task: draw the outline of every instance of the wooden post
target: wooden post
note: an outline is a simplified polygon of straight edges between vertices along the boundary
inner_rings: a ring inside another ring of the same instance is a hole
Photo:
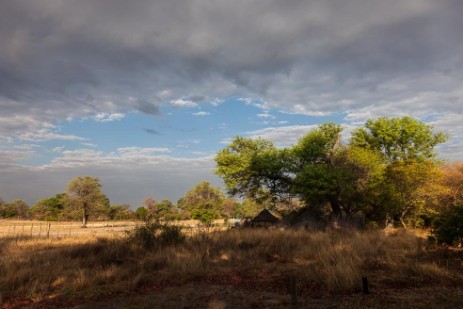
[[[290,278],[290,286],[291,298],[291,302],[292,308],[295,308],[297,304],[297,290],[296,279],[294,275],[293,274]]]
[[[31,223],[31,237],[33,237],[33,229],[34,225],[35,224]]]
[[[364,294],[369,294],[369,291],[368,280],[366,276],[364,277],[362,277],[362,281],[363,291]]]
[[[49,221],[48,223],[47,238],[49,239],[50,238],[50,234],[51,224]]]
[[[40,223],[39,228],[39,239],[41,235],[42,223]]]

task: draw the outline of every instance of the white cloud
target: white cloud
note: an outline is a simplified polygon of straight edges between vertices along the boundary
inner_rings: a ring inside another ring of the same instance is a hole
[[[257,114],[257,117],[261,118],[270,119],[276,119],[276,116],[272,115],[268,113],[259,113],[261,114]]]
[[[65,135],[53,132],[52,132],[48,129],[40,129],[34,132],[27,132],[19,134],[18,138],[21,140],[39,142],[53,140],[63,140],[72,141],[79,140],[81,141],[86,139],[75,135]]]
[[[118,153],[123,157],[137,157],[156,154],[159,153],[166,153],[170,152],[170,148],[152,148],[132,147],[123,147],[125,148],[120,148],[118,149]]]
[[[176,107],[197,107],[198,105],[198,104],[190,100],[182,99],[176,99],[178,100],[174,100],[170,101],[171,105],[175,106]]]
[[[63,146],[58,146],[60,147],[56,147],[51,150],[54,152],[59,153],[64,152],[62,151],[66,148]]]
[[[32,151],[22,151],[4,150],[0,150],[0,167],[4,164],[8,164],[15,163],[30,157],[34,155],[36,153]]]
[[[96,121],[101,122],[107,122],[118,121],[124,118],[125,116],[125,114],[121,113],[109,113],[101,112],[97,114],[96,114],[93,119]]]
[[[98,145],[93,143],[88,143],[85,142],[81,143],[83,146],[90,147],[98,147]]]
[[[198,116],[206,116],[211,114],[211,113],[203,111],[195,113],[194,113],[191,115]]]

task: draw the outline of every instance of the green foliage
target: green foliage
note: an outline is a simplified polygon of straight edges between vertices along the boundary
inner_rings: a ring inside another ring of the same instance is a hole
[[[426,159],[431,159],[435,157],[434,147],[438,144],[446,141],[448,137],[442,133],[433,133],[433,127],[406,115],[405,117],[399,118],[393,118],[381,117],[375,120],[368,120],[363,128],[359,128],[352,133],[351,143],[357,146],[380,152],[390,162],[401,160],[415,159],[419,160]]]
[[[31,215],[34,219],[41,220],[54,221],[58,220],[63,219],[64,213],[66,206],[67,194],[58,194],[53,197],[42,199],[36,202],[30,211]]]
[[[206,181],[203,181],[196,185],[192,190],[188,191],[182,199],[181,204],[182,208],[188,212],[191,218],[199,220],[205,224],[211,224],[213,220],[220,217],[221,211],[221,207],[225,198],[219,187],[212,187],[210,183]]]
[[[229,194],[245,197],[254,197],[261,189],[266,188],[275,192],[281,191],[280,186],[282,183],[277,184],[277,180],[283,180],[281,172],[282,154],[275,148],[271,142],[261,139],[254,139],[239,137],[235,137],[230,145],[218,153],[215,159],[217,163],[216,172],[224,181]]]
[[[163,224],[149,220],[145,220],[143,223],[138,225],[132,230],[127,231],[127,240],[140,246],[148,250],[153,249],[157,249],[161,248],[165,246],[178,244],[184,241],[185,238],[181,231],[182,227],[181,226],[169,225]]]
[[[16,199],[8,203],[6,203],[2,200],[0,200],[0,218],[14,218],[25,219],[29,218],[29,207],[23,200],[19,199]]]
[[[158,219],[162,220],[166,220],[171,218],[169,215],[173,212],[175,207],[173,203],[170,201],[166,199],[165,199],[160,202],[156,204],[155,218]]]
[[[6,204],[0,205],[0,216],[3,218],[13,218],[17,216],[17,211],[15,207],[15,206],[10,203],[4,203]]]
[[[96,177],[85,176],[81,177],[80,176],[75,178],[68,183],[67,189],[69,197],[69,201],[72,206],[82,211],[83,222],[83,226],[86,226],[87,221],[90,214],[106,213],[110,205],[107,197],[102,193],[99,179]]]
[[[137,208],[135,212],[137,219],[142,220],[147,220],[149,217],[149,213],[147,209],[145,207],[141,206],[138,208]]]
[[[283,204],[295,197],[316,213],[325,213],[329,204],[331,215],[351,217],[359,212],[379,222],[388,217],[393,217],[401,221],[404,227],[407,220],[418,224],[420,217],[430,214],[428,210],[435,199],[429,192],[442,190],[434,179],[437,179],[434,146],[445,141],[447,137],[441,133],[433,133],[432,127],[410,117],[382,118],[367,121],[364,127],[353,132],[350,144],[344,146],[341,141],[342,126],[334,123],[324,123],[301,138],[297,144],[290,148],[276,149],[271,142],[260,139],[255,140],[238,137],[233,140],[231,144],[217,154],[216,160],[217,164],[216,173],[223,178],[229,194],[250,197],[259,203],[259,197],[270,197],[272,205]]]
[[[460,245],[462,241],[463,237],[463,205],[458,205],[449,208],[436,218],[433,225],[434,227],[432,233],[436,238],[439,243],[445,243],[449,245]]]
[[[130,206],[128,205],[111,205],[107,210],[107,215],[110,220],[129,220],[134,218],[135,214],[130,210]]]
[[[196,207],[190,210],[190,217],[197,220],[201,221],[204,225],[209,226],[213,223],[213,220],[218,218],[219,214],[217,210],[215,209],[211,203],[206,203],[202,205],[200,206],[202,207]]]

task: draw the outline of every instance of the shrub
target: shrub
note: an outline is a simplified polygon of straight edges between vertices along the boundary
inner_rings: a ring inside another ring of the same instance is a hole
[[[460,244],[463,237],[463,205],[458,205],[448,209],[439,216],[438,216],[434,222],[434,227],[432,233],[435,237],[439,243],[445,243],[449,245],[455,245]]]
[[[162,224],[158,222],[154,222],[150,220],[145,220],[142,224],[138,225],[132,230],[127,231],[127,238],[129,241],[139,245],[146,249],[151,249],[164,246],[177,244],[182,242],[184,240],[184,236],[181,231],[182,227],[178,226]]]

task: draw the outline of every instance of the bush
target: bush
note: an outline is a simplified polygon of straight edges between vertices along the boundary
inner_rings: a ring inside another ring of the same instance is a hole
[[[127,231],[127,237],[128,241],[132,242],[141,246],[146,249],[151,249],[169,245],[177,244],[183,242],[184,236],[181,231],[182,227],[178,226],[162,224],[158,222],[154,222],[150,220],[145,220],[142,224],[138,225],[132,230]]]
[[[439,243],[444,243],[450,245],[460,245],[463,237],[463,206],[459,205],[450,208],[437,217],[433,225],[433,229],[432,233]]]

